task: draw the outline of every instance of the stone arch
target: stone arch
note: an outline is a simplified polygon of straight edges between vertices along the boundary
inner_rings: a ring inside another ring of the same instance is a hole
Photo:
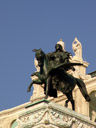
[[[18,124],[17,123],[16,119],[14,120],[13,120],[10,126],[10,128],[16,128]]]
[[[95,90],[91,92],[90,95],[91,100],[89,104],[89,113],[90,119],[96,122],[96,90]]]

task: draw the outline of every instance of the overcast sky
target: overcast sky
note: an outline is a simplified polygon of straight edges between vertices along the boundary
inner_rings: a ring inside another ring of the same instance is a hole
[[[32,94],[32,92],[28,93],[26,92],[27,88],[31,81],[30,75],[36,70],[34,66],[34,54],[31,49],[38,48],[42,48],[46,53],[51,52],[55,50],[55,44],[62,38],[65,43],[66,49],[69,53],[70,52],[74,55],[72,48],[72,42],[76,36],[81,43],[83,48],[83,59],[90,64],[87,69],[87,73],[92,72],[96,70],[96,0],[78,0],[80,1],[74,0],[0,0],[0,111],[2,110],[11,108],[29,101]]]

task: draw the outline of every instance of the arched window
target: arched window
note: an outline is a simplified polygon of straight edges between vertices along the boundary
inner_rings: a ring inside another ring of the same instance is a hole
[[[90,93],[91,100],[89,104],[89,113],[90,119],[96,122],[96,91],[94,91]]]
[[[18,121],[14,120],[11,125],[11,128],[16,128],[17,126],[17,122]]]

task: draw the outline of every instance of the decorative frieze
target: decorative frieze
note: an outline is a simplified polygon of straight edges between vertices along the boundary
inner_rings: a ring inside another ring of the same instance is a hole
[[[55,103],[51,102],[45,102],[45,100],[40,101],[42,102],[39,101],[37,104],[37,102],[33,104],[32,104],[28,107],[27,108],[26,112],[22,115],[21,115],[17,121],[18,121],[18,128],[50,128],[48,127],[53,128],[96,128],[96,123],[90,121],[90,119],[86,116],[79,114],[76,112],[72,110],[61,106]],[[37,107],[33,109],[32,109],[34,105],[34,107]]]

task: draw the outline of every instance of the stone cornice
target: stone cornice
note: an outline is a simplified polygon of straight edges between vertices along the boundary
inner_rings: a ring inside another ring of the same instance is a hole
[[[29,106],[26,111],[26,112],[19,116],[19,119],[17,120],[18,124],[18,128],[37,128],[38,125],[38,128],[40,128],[41,124],[45,128],[47,124],[47,128],[49,128],[50,125],[50,128],[53,128],[54,125],[56,128],[83,128],[87,127],[94,128],[96,127],[96,123],[92,122],[88,117],[78,113],[72,110],[61,106],[55,103],[51,102],[46,102],[42,100],[43,101],[36,102],[36,105],[35,103],[30,105]]]
[[[4,116],[10,116],[10,114],[16,114],[16,112],[20,112],[20,110],[24,110],[26,105],[27,105],[31,102],[27,102],[27,103],[20,105],[10,109],[5,110],[0,112],[0,119],[4,117],[2,116],[6,117]]]

